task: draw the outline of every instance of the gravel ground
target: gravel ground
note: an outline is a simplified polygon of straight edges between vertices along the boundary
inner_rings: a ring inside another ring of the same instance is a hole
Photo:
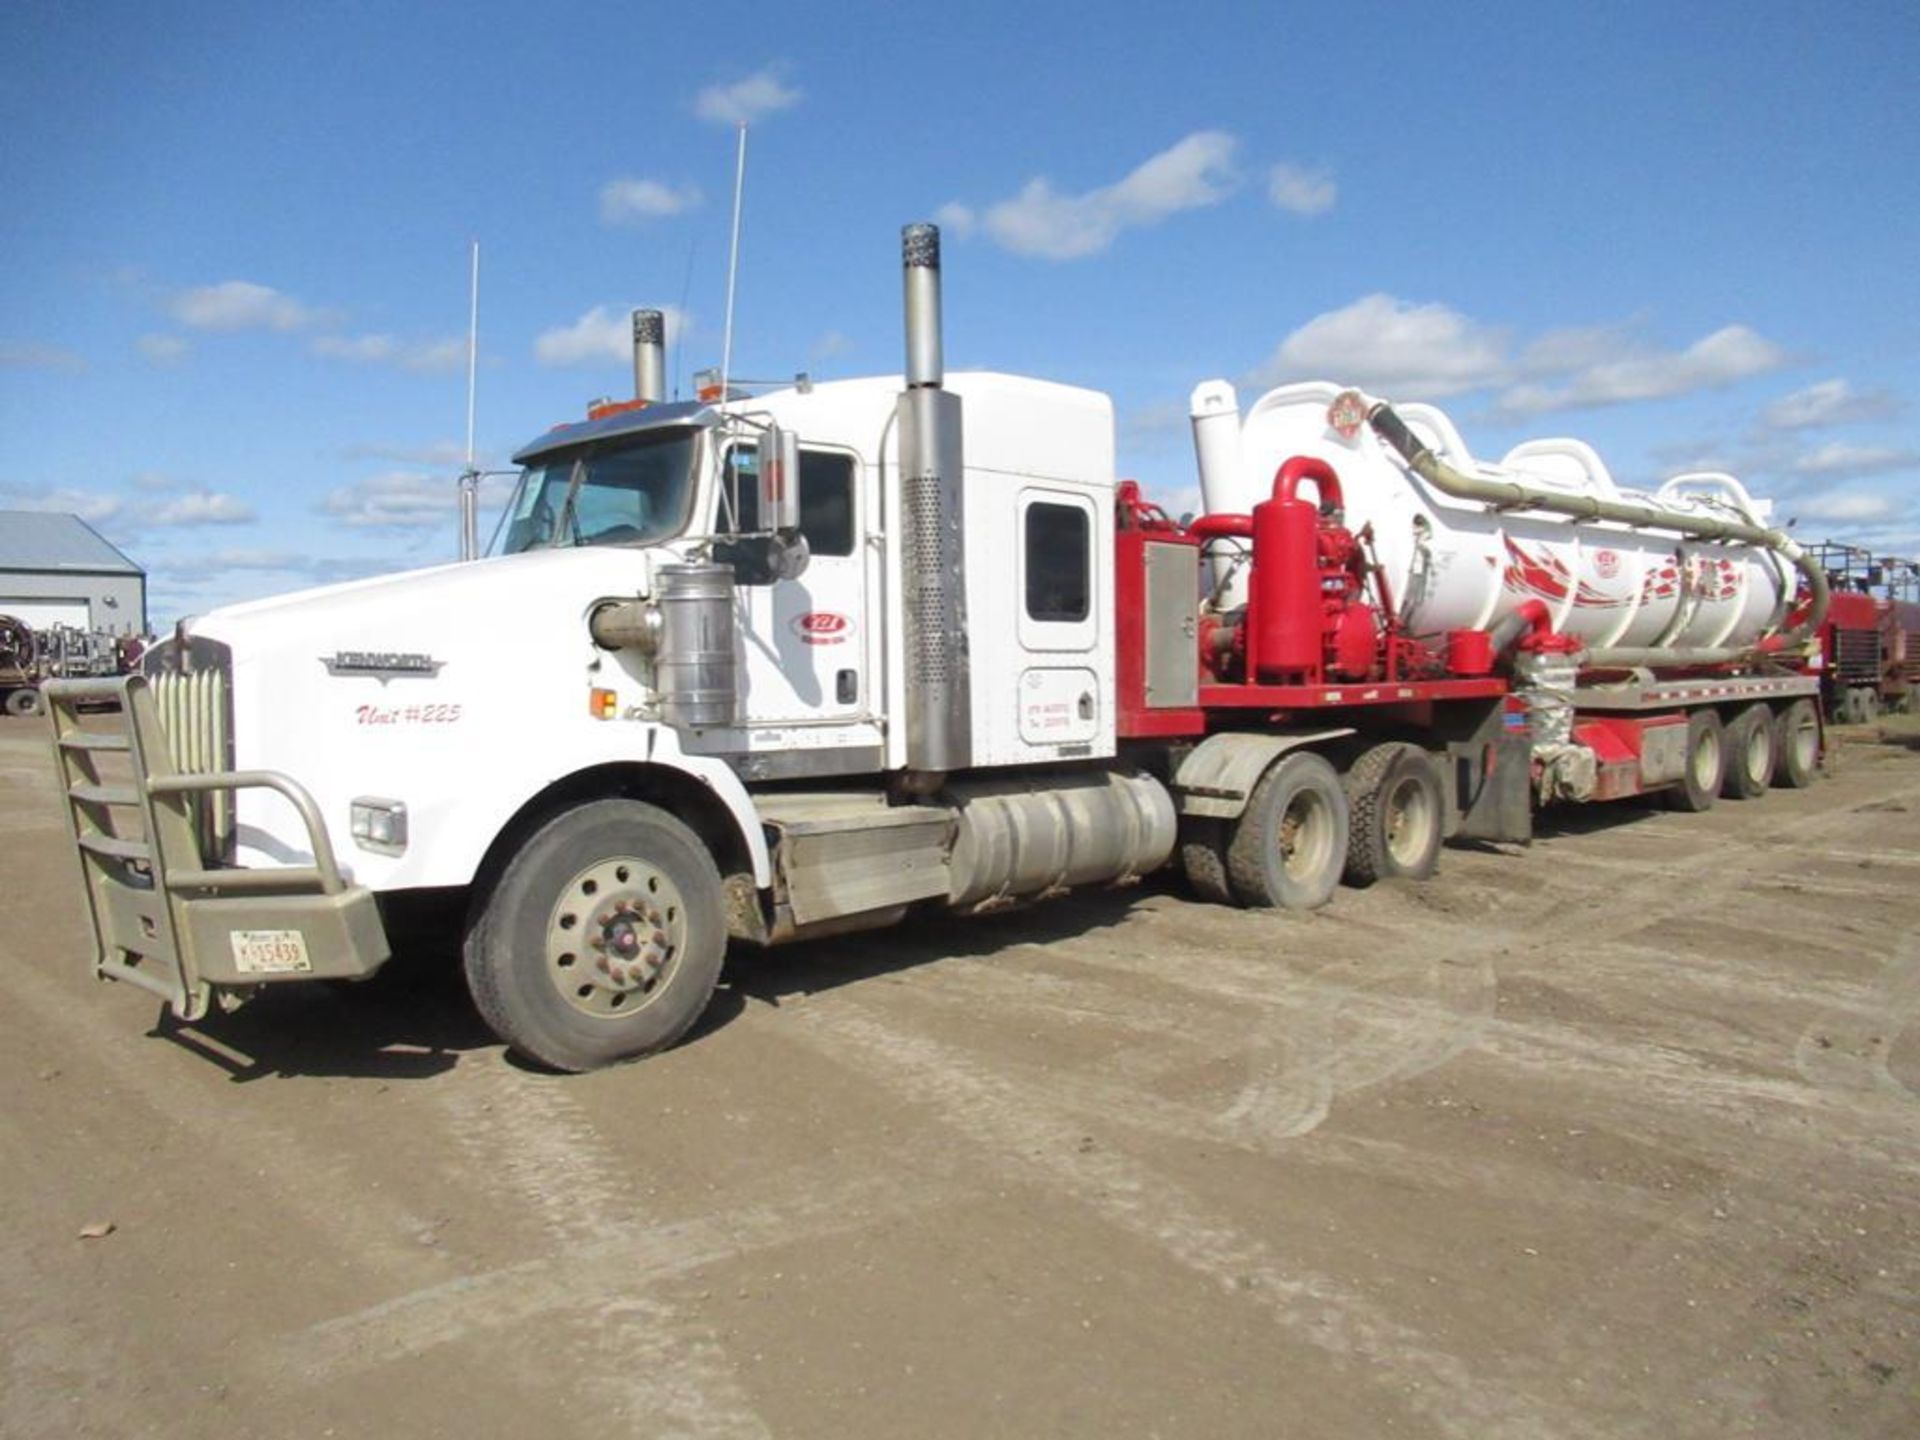
[[[1349,892],[1312,917],[1240,913],[1196,904],[1173,882],[734,958],[711,1015],[687,1044],[641,1065],[574,1079],[533,1073],[509,1061],[477,1020],[443,954],[412,954],[363,987],[294,986],[191,1028],[165,1021],[141,992],[98,985],[40,721],[0,722],[0,1433],[9,1436],[794,1436],[1779,1437],[1920,1435],[1920,935],[1920,725],[1854,734],[1818,785],[1692,816],[1631,804],[1552,815],[1532,847],[1450,848],[1436,882]]]

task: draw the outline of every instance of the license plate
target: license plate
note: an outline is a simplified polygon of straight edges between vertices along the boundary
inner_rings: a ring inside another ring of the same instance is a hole
[[[236,970],[248,974],[279,974],[309,972],[312,968],[302,932],[295,930],[230,931],[230,941]]]

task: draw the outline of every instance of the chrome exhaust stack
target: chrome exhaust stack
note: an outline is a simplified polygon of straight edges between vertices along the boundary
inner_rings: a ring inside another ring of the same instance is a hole
[[[634,381],[634,399],[650,403],[660,403],[666,399],[665,363],[665,317],[662,311],[655,309],[636,309],[631,314]]]
[[[906,764],[926,788],[935,786],[944,772],[966,768],[972,762],[969,663],[965,609],[962,414],[960,398],[943,388],[939,230],[933,224],[917,223],[902,228],[906,363],[904,388],[896,408],[902,522],[902,573],[906,623],[905,648]]]

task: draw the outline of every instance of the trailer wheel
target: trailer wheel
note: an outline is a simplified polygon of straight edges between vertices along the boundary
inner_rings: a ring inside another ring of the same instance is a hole
[[[4,704],[5,711],[9,716],[22,717],[41,714],[42,704],[40,693],[37,689],[29,687],[10,691],[6,696]]]
[[[1316,753],[1297,751],[1281,757],[1256,786],[1241,817],[1235,823],[1227,854],[1228,875],[1235,897],[1245,906],[1308,910],[1326,904],[1338,884],[1347,856],[1349,819],[1346,797],[1333,766]]]
[[[1789,703],[1775,719],[1778,758],[1772,783],[1778,787],[1794,789],[1805,788],[1813,783],[1817,773],[1820,741],[1818,715],[1811,700],[1802,697]]]
[[[1772,783],[1778,758],[1779,742],[1771,709],[1766,704],[1753,704],[1744,709],[1726,729],[1725,738],[1728,758],[1722,792],[1727,798],[1750,799],[1761,797]]]
[[[1436,872],[1443,835],[1444,809],[1440,779],[1431,758],[1417,746],[1397,742],[1377,745],[1364,752],[1342,779],[1351,821],[1343,879],[1359,888],[1390,878],[1427,879]]]
[[[1668,790],[1668,805],[1675,810],[1698,812],[1711,808],[1722,787],[1727,750],[1724,728],[1716,712],[1702,707],[1689,713],[1687,722],[1686,765],[1680,784]]]
[[[1180,826],[1180,852],[1183,869],[1190,885],[1201,899],[1214,904],[1230,905],[1235,903],[1228,876],[1226,855],[1227,839],[1225,821],[1206,817],[1189,817],[1182,820]]]
[[[714,861],[692,831],[671,814],[642,802],[608,798],[565,811],[534,833],[503,870],[469,926],[464,956],[470,991],[484,1019],[509,1045],[536,1061],[562,1071],[585,1071],[661,1050],[676,1041],[703,1013],[717,982],[727,942],[722,883]]]

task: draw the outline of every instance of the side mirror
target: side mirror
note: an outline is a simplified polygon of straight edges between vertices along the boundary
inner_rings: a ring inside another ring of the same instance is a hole
[[[799,440],[796,433],[770,425],[762,434],[759,445],[759,514],[761,526],[782,537],[799,530],[801,510]]]

